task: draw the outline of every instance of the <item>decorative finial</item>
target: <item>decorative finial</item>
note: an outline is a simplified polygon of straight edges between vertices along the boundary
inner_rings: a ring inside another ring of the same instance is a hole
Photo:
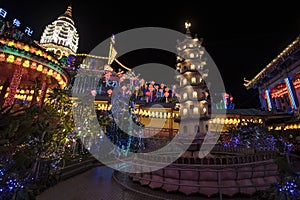
[[[191,37],[190,26],[191,28],[191,23],[187,21],[185,23],[186,33],[187,37]]]
[[[191,27],[191,23],[187,21],[185,23],[185,28],[188,29]]]
[[[72,7],[71,2],[69,6],[68,5],[66,12],[65,10],[65,15],[70,16],[68,17],[72,17]]]

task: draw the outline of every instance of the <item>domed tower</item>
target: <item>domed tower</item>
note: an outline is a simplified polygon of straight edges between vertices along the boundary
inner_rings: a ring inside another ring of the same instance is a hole
[[[76,53],[78,48],[79,36],[75,27],[75,24],[72,17],[72,7],[73,6],[69,5],[64,13],[58,17],[55,21],[48,25],[46,27],[41,37],[40,41],[40,45],[46,49],[47,51],[51,51],[55,53],[59,57],[73,55],[77,54]]]
[[[202,40],[199,40],[196,35],[193,39],[190,30],[191,23],[187,22],[185,24],[186,32],[186,36],[183,41],[178,41],[177,48],[177,61],[176,68],[180,75],[178,75],[179,80],[180,84],[180,105],[181,127],[184,129],[179,131],[182,133],[185,134],[195,133],[203,135],[208,131],[208,126],[207,122],[209,117],[209,103],[210,105],[208,88],[206,84],[204,79],[208,76],[208,69],[205,68],[206,64],[206,60],[203,57],[205,50],[202,44]]]

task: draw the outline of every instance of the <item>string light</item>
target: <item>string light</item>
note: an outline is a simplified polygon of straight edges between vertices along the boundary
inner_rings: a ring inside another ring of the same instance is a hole
[[[279,66],[279,63],[284,61],[288,55],[289,56],[296,48],[300,41],[300,37],[298,37],[287,47],[275,58],[262,70],[251,80],[250,81],[246,81],[246,83],[244,83],[244,87],[245,86],[248,88],[252,87],[257,82],[268,74],[268,71],[271,71],[273,68],[273,66]]]
[[[23,68],[20,64],[16,69],[14,73],[9,87],[10,89],[8,96],[5,100],[3,107],[10,106],[12,106],[14,102],[14,97],[20,84],[22,76],[22,72]]]

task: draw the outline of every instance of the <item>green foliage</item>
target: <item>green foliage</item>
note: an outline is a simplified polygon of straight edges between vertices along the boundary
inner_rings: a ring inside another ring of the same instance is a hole
[[[0,112],[0,151],[2,152],[0,162],[1,169],[5,169],[6,177],[12,177],[17,176],[17,180],[22,180],[27,183],[26,187],[22,190],[17,191],[12,195],[17,195],[16,198],[31,199],[31,196],[42,191],[50,185],[56,183],[59,177],[60,169],[66,154],[66,149],[67,135],[74,130],[74,125],[71,113],[72,103],[66,91],[59,89],[54,89],[48,98],[50,100],[41,107],[35,104],[27,107],[17,109],[13,108],[5,112]],[[10,162],[1,162],[9,159]]]

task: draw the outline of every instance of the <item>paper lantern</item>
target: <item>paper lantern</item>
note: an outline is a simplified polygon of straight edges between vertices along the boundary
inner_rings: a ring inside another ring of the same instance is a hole
[[[108,89],[110,90],[107,90],[107,94],[110,95],[112,94],[112,89]]]

